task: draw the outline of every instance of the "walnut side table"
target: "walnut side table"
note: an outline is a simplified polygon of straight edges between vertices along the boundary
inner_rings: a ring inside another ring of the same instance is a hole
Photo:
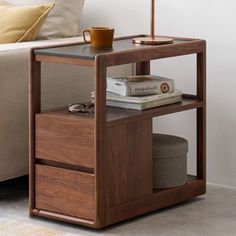
[[[115,40],[113,50],[92,50],[88,44],[81,43],[74,45],[41,49],[33,49],[31,54],[30,106],[30,214],[87,226],[93,228],[101,228],[142,214],[185,201],[205,193],[206,189],[206,42],[200,39],[174,38],[174,44],[157,46],[141,45],[132,44],[132,38],[142,36],[141,35],[119,38]],[[131,63],[136,64],[136,74],[150,74],[150,60],[187,55],[196,53],[197,61],[197,85],[196,94],[185,94],[182,103],[168,105],[141,111],[106,107],[106,77],[107,67]],[[153,191],[152,159],[152,118],[196,108],[197,118],[196,134],[197,138],[197,176],[189,176],[188,182],[184,185],[174,188]],[[41,111],[41,93],[40,89],[41,79],[41,62],[47,62],[79,65],[92,67],[95,72],[95,114],[71,114],[64,108],[48,111]]]

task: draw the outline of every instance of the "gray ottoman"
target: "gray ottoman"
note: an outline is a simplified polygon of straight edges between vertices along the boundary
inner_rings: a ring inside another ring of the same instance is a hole
[[[153,134],[153,185],[154,189],[165,188],[169,188],[179,186],[185,184],[187,180],[187,161],[188,143],[186,139],[179,137],[170,135],[160,134]]]

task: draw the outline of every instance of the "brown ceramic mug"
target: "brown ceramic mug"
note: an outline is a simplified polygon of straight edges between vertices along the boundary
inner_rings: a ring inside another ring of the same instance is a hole
[[[89,42],[86,38],[86,33],[89,33],[90,37],[91,46],[95,48],[112,48],[113,41],[114,35],[114,30],[113,28],[105,27],[91,27],[91,28],[83,30],[83,37],[85,42]]]

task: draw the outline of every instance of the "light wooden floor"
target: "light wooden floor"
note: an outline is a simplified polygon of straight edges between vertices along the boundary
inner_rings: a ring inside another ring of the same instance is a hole
[[[29,218],[27,206],[28,205],[27,192],[27,178],[22,178],[17,180],[0,183],[0,236],[52,236],[109,235],[130,235],[135,236],[139,235],[144,236],[152,235],[163,236],[236,236],[236,190],[213,186],[208,186],[208,193],[204,196],[182,204],[140,217],[138,217],[132,220],[109,227],[104,230],[97,231],[74,225],[61,223],[54,221],[49,221],[39,218]]]

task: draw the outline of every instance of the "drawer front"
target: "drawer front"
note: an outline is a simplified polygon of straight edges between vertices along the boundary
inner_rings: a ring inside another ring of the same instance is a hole
[[[37,114],[36,117],[36,158],[59,162],[89,168],[94,168],[94,124],[92,119],[70,119],[66,117],[51,116],[44,114]]]
[[[53,167],[41,165],[36,165],[35,172],[35,176],[36,180],[35,185],[35,190],[36,208],[41,210],[45,210],[71,216],[90,220],[94,220],[94,176],[90,174]]]

